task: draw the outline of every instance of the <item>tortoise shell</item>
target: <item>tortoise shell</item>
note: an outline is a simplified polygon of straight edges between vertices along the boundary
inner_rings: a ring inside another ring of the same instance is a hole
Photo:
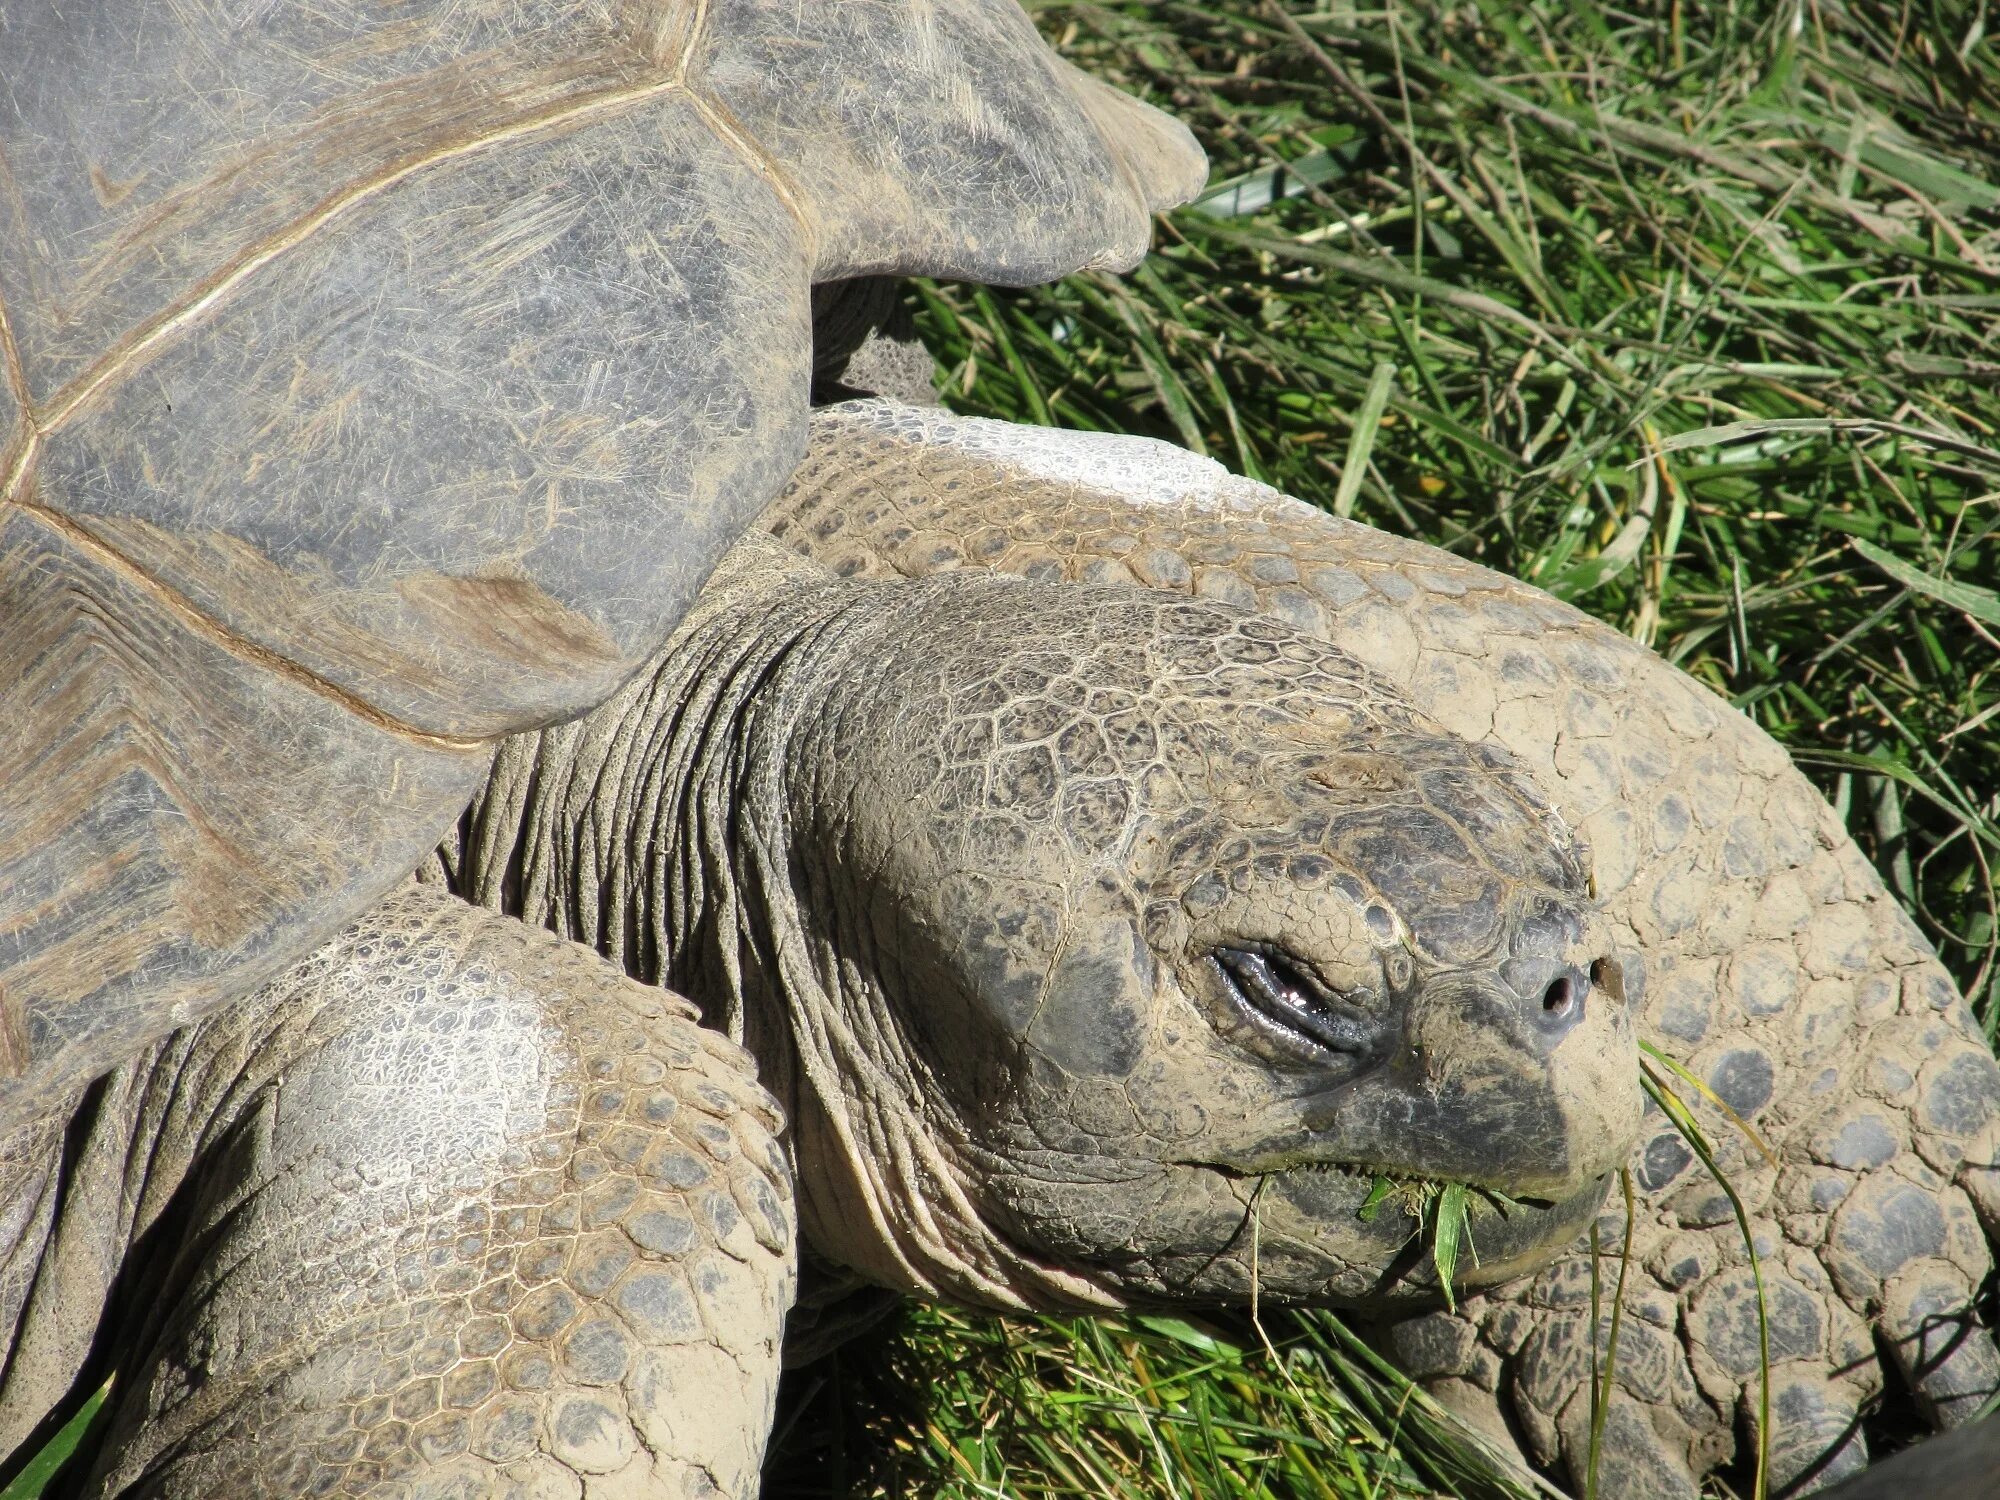
[[[805,448],[813,283],[885,271],[1025,282],[1140,257],[1153,212],[1198,188],[1202,159],[1183,129],[1055,58],[1012,0],[803,5],[787,0],[154,5],[113,0],[89,7],[15,6],[0,17],[0,864],[0,1126],[42,1109],[170,1027],[261,981],[403,879],[464,802],[499,736],[587,711],[656,651],[719,557],[782,485]]]

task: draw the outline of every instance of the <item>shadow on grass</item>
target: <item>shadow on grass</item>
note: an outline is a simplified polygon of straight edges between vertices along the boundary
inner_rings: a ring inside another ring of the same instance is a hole
[[[1516,1500],[1531,1493],[1487,1463],[1465,1433],[1328,1314],[1265,1313],[1262,1333],[1241,1313],[1197,1321],[1176,1317],[1080,1318],[980,1316],[910,1303],[864,1335],[785,1377],[765,1480],[765,1500],[840,1500],[852,1496],[1258,1496],[1276,1500],[1354,1500],[1442,1494],[1473,1500]]]

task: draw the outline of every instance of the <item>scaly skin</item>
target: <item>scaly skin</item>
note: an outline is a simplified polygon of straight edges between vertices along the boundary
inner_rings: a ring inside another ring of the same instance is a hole
[[[1775,1471],[1821,1483],[1866,1461],[1854,1414],[1881,1387],[1877,1334],[1930,1418],[1945,1426],[1973,1411],[1997,1383],[1994,1347],[1966,1310],[1991,1261],[1988,1237],[2000,1228],[2000,1073],[1947,975],[1817,794],[1767,736],[1696,683],[1626,638],[1526,586],[1433,549],[1345,523],[1160,444],[1013,428],[884,405],[856,404],[819,413],[811,456],[765,522],[779,538],[846,574],[919,577],[971,567],[1036,579],[1124,583],[1230,601],[1284,620],[1368,663],[1451,731],[1510,750],[1589,843],[1598,894],[1618,930],[1640,1029],[1754,1122],[1781,1162],[1773,1174],[1712,1111],[1698,1109],[1751,1213],[1771,1295]],[[1738,1414],[1755,1409],[1757,1345],[1745,1252],[1725,1200],[1653,1111],[1634,1166],[1641,1193],[1603,1492],[1644,1497],[1692,1494],[1696,1477],[1732,1455]],[[1588,1409],[1588,1264],[1580,1254],[1505,1292],[1385,1330],[1391,1349],[1451,1402],[1497,1430],[1505,1419],[1533,1458],[1581,1473]],[[1623,1234],[1622,1213],[1603,1226],[1610,1246]]]
[[[69,1115],[68,1194],[14,1199],[46,1203],[0,1257],[0,1313],[14,1334],[0,1394],[0,1448],[10,1448],[77,1372],[95,1332],[118,1364],[116,1411],[85,1493],[164,1497],[753,1495],[776,1385],[780,1318],[792,1292],[793,1226],[789,1171],[774,1142],[780,1118],[738,1049],[698,1024],[681,998],[631,981],[585,950],[430,890],[411,888],[387,900],[261,994],[175,1034],[96,1085]],[[62,1162],[64,1129],[32,1125],[3,1143],[0,1160],[47,1179]]]
[[[868,273],[936,274],[1016,284],[1138,261],[1155,214],[1199,192],[1205,163],[1187,129],[1057,58],[1014,0],[885,0],[850,6],[775,0],[346,0],[239,7],[9,4],[0,76],[0,714],[0,1132],[26,1123],[176,1028],[272,979],[396,886],[463,808],[501,736],[587,711],[645,665],[802,452],[812,370],[811,284]]]
[[[1427,1269],[1401,1210],[1358,1220],[1371,1169],[1463,1177],[1550,1202],[1480,1219],[1490,1281],[1543,1261],[1593,1214],[1639,1118],[1629,1017],[1571,832],[1503,755],[1450,736],[1350,657],[1279,623],[1193,600],[974,577],[880,584],[842,580],[759,535],[738,546],[653,668],[585,720],[508,744],[448,871],[462,890],[587,938],[640,976],[702,991],[716,1020],[748,1043],[788,1119],[780,1156],[731,1045],[576,945],[434,893],[410,892],[288,977],[121,1072],[70,1116],[81,1195],[12,1245],[21,1380],[0,1405],[33,1421],[71,1379],[93,1329],[126,1372],[100,1490],[144,1494],[644,1493],[667,1480],[751,1491],[792,1266],[782,1183],[796,1177],[800,1226],[822,1255],[892,1286],[991,1304],[1055,1307],[1275,1295],[1360,1302],[1423,1296]],[[47,1134],[32,1141],[47,1181],[62,1175]]]
[[[1482,1220],[1489,1280],[1542,1258],[1586,1223],[1632,1136],[1638,1103],[1626,1007],[1584,977],[1605,955],[1567,832],[1503,759],[1441,733],[1383,680],[1278,622],[1131,591],[1051,588],[977,576],[884,586],[837,580],[768,542],[738,547],[655,670],[582,721],[508,743],[449,863],[462,893],[564,931],[692,995],[751,1048],[789,1116],[806,1242],[887,1286],[992,1305],[1053,1307],[1248,1297],[1253,1275],[1268,1293],[1356,1303],[1412,1295],[1428,1274],[1401,1211],[1359,1222],[1370,1169],[1465,1178],[1555,1203]],[[1233,1000],[1216,953],[1272,952],[1323,988],[1333,1040],[1314,1046]],[[1575,1002],[1544,1008],[1555,983]]]

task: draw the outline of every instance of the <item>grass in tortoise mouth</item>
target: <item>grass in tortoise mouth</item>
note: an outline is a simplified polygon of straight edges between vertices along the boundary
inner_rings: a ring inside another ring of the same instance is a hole
[[[1375,1223],[1385,1205],[1402,1213],[1417,1223],[1411,1237],[1427,1242],[1447,1307],[1455,1311],[1454,1279],[1461,1255],[1469,1255],[1474,1266],[1480,1262],[1471,1223],[1475,1202],[1484,1201],[1501,1219],[1530,1208],[1552,1207],[1546,1199],[1520,1199],[1500,1189],[1464,1181],[1400,1174],[1379,1168],[1334,1161],[1301,1162],[1284,1170],[1331,1173],[1369,1183],[1369,1191],[1355,1214],[1362,1223]]]
[[[1418,1223],[1414,1236],[1426,1239],[1447,1307],[1455,1311],[1454,1279],[1461,1253],[1469,1254],[1475,1267],[1479,1257],[1472,1231],[1471,1216],[1474,1199],[1485,1199],[1503,1218],[1522,1204],[1500,1190],[1425,1178],[1406,1179],[1375,1173],[1367,1196],[1356,1215],[1364,1223],[1374,1222],[1385,1203],[1396,1208]]]
[[[1349,1176],[1369,1176],[1371,1188],[1356,1214],[1363,1223],[1373,1223],[1387,1204],[1418,1223],[1413,1235],[1427,1241],[1447,1307],[1455,1311],[1454,1279],[1461,1254],[1469,1254],[1475,1267],[1480,1262],[1472,1228],[1474,1201],[1483,1200],[1503,1219],[1530,1205],[1498,1189],[1459,1181],[1405,1176],[1327,1163]],[[1759,1152],[1775,1165],[1775,1159],[1754,1128],[1683,1066],[1669,1058],[1654,1044],[1642,1042],[1642,1082],[1647,1092],[1742,1214],[1734,1189],[1715,1160],[1703,1130],[1673,1086],[1675,1080],[1690,1086],[1729,1119]],[[1757,1254],[1743,1226],[1754,1269]],[[1768,1337],[1761,1326],[1763,1315],[1760,1278],[1760,1336]]]
[[[1335,1175],[1370,1184],[1355,1216],[1364,1224],[1374,1223],[1386,1205],[1416,1222],[1410,1238],[1426,1241],[1447,1307],[1455,1311],[1454,1278],[1462,1255],[1469,1255],[1475,1267],[1480,1260],[1471,1225],[1475,1202],[1483,1201],[1502,1219],[1516,1212],[1552,1206],[1547,1200],[1517,1198],[1499,1189],[1463,1181],[1400,1174],[1377,1167],[1324,1159],[1286,1165],[1281,1172],[1310,1172]]]

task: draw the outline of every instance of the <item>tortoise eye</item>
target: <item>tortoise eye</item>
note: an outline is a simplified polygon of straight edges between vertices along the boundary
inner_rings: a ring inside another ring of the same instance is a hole
[[[1349,1064],[1377,1057],[1392,1025],[1372,996],[1343,994],[1327,988],[1300,961],[1278,951],[1225,947],[1214,950],[1209,956],[1238,1020],[1246,1023],[1256,1037],[1283,1044],[1290,1060],[1324,1062],[1336,1059]]]

